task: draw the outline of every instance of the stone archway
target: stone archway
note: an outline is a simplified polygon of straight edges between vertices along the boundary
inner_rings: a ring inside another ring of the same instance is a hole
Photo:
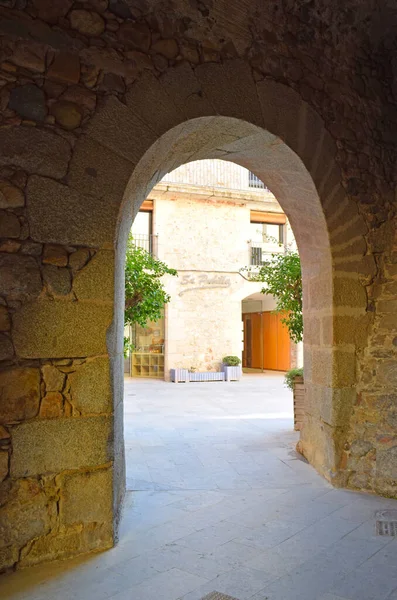
[[[27,214],[32,238],[52,252],[52,266],[59,255],[68,257],[73,279],[66,294],[41,292],[41,276],[27,258],[16,260],[8,291],[16,296],[12,333],[19,371],[8,377],[38,377],[37,393],[40,397],[40,381],[44,381],[46,392],[61,393],[68,399],[60,412],[48,415],[41,404],[40,413],[23,408],[10,427],[12,444],[10,475],[14,491],[7,509],[10,519],[30,520],[30,509],[39,515],[37,528],[12,540],[5,562],[26,564],[112,546],[117,536],[117,521],[124,491],[123,425],[122,420],[122,339],[123,265],[126,235],[134,214],[152,186],[167,172],[185,162],[202,158],[221,158],[237,162],[253,171],[271,188],[291,221],[302,258],[305,295],[305,375],[308,391],[307,417],[302,437],[302,449],[306,457],[327,478],[341,485],[345,482],[346,456],[343,452],[350,433],[350,417],[356,396],[357,352],[366,345],[367,299],[364,285],[373,272],[373,257],[364,260],[366,226],[354,202],[345,196],[335,158],[336,146],[318,115],[292,89],[268,79],[256,82],[244,61],[230,60],[222,64],[206,63],[193,70],[185,64],[167,70],[159,80],[147,73],[127,92],[125,104],[112,97],[104,102],[75,144],[71,158],[61,138],[47,131],[16,127],[6,132],[7,140],[31,174],[26,186]],[[32,160],[23,141],[33,137],[42,153]],[[36,481],[36,498],[21,510],[27,490]],[[32,282],[25,292],[20,283],[27,275]],[[43,274],[54,290],[54,273]],[[51,380],[62,377],[61,389]]]

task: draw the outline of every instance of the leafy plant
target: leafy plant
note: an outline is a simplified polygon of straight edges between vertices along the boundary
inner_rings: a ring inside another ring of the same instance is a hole
[[[287,387],[291,390],[293,390],[294,385],[294,381],[296,377],[303,377],[303,368],[296,368],[289,370],[285,375],[284,382]]]
[[[227,366],[239,366],[241,362],[240,358],[236,356],[230,355],[232,356],[227,356],[223,357],[222,362]]]
[[[254,274],[251,273],[251,280],[263,282],[265,285],[261,292],[275,297],[277,304],[275,311],[283,314],[281,321],[285,324],[288,329],[291,340],[296,343],[302,341],[303,337],[302,294],[302,283],[301,266],[299,254],[295,251],[287,250],[285,254],[272,254],[271,259],[265,262],[261,267],[258,273]]]
[[[151,255],[145,249],[135,246],[131,233],[128,238],[125,267],[125,324],[130,325],[137,322],[140,326],[145,327],[148,321],[157,321],[161,316],[164,305],[170,301],[170,296],[166,293],[161,278],[167,274],[177,276],[177,271],[169,267],[164,263]]]

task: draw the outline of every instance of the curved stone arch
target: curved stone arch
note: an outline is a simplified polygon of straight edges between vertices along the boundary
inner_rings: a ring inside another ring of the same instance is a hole
[[[132,86],[123,103],[114,97],[106,98],[75,144],[66,177],[50,179],[46,172],[30,177],[27,188],[27,206],[33,239],[40,242],[89,247],[97,253],[74,277],[73,293],[78,301],[39,302],[20,309],[14,318],[14,345],[20,358],[109,357],[114,418],[113,431],[109,432],[108,418],[99,433],[95,432],[101,452],[89,467],[113,464],[109,484],[113,492],[113,518],[117,516],[124,490],[122,400],[122,344],[123,268],[126,236],[139,205],[165,173],[186,162],[203,158],[220,158],[237,162],[255,172],[272,189],[291,221],[302,257],[305,295],[305,370],[308,392],[307,418],[302,435],[302,450],[319,471],[334,481],[342,481],[341,456],[355,396],[357,348],[366,343],[357,337],[358,325],[366,316],[365,285],[372,265],[362,260],[366,251],[364,223],[352,201],[346,197],[336,160],[336,147],[321,119],[295,91],[270,79],[255,81],[250,69],[242,60],[232,60],[221,64],[207,63],[193,69],[184,63],[167,71],[158,79],[148,72]],[[106,541],[101,538],[97,545],[104,547],[111,545],[116,530],[107,522]],[[24,332],[34,328],[34,342],[25,339]],[[84,332],[76,341],[75,330]]]
[[[95,169],[93,156],[101,155],[102,170],[96,184],[101,189],[117,191],[114,220],[122,189],[126,188],[117,221],[117,245],[120,256],[115,265],[121,265],[125,239],[133,213],[163,175],[183,163],[202,158],[220,158],[237,162],[255,172],[273,191],[290,219],[302,258],[305,294],[305,369],[308,388],[308,420],[302,436],[303,451],[322,473],[333,479],[339,468],[340,456],[354,398],[356,352],[355,329],[366,317],[366,295],[364,285],[372,266],[364,261],[366,226],[355,205],[347,196],[343,188],[340,170],[335,160],[337,149],[321,118],[293,89],[269,79],[255,81],[249,66],[240,59],[222,63],[207,63],[192,69],[186,62],[168,70],[158,79],[148,72],[132,86],[124,104],[113,98],[109,99],[89,124],[84,138],[77,144],[71,166],[71,183],[90,187],[90,169]],[[343,324],[351,322],[347,334]],[[116,274],[116,281],[122,281],[121,273]],[[88,167],[82,156],[92,162]]]

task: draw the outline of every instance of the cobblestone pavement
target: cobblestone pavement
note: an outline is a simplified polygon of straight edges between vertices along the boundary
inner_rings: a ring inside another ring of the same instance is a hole
[[[386,508],[397,509],[397,501],[341,490],[334,489],[294,452],[297,435],[292,429],[292,398],[278,374],[245,375],[240,383],[173,384],[151,380],[126,380],[125,403],[125,421],[127,476],[127,492],[119,544],[110,551],[83,558],[28,569],[0,577],[0,598],[17,600],[198,600],[215,590],[243,600],[397,600],[397,538],[375,535],[375,512]]]

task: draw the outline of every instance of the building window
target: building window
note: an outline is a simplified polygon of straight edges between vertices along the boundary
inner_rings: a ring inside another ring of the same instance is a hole
[[[250,223],[251,236],[250,236],[253,243],[258,242],[256,243],[283,244],[284,242],[284,225],[282,224],[269,223],[261,222],[262,223],[254,222]]]
[[[258,188],[265,189],[265,185],[264,184],[255,174],[250,171],[249,172],[249,177],[248,186],[252,188]]]
[[[139,211],[134,220],[131,231],[135,245],[144,249],[151,254],[156,255],[156,236],[153,236],[152,231],[152,211]]]

